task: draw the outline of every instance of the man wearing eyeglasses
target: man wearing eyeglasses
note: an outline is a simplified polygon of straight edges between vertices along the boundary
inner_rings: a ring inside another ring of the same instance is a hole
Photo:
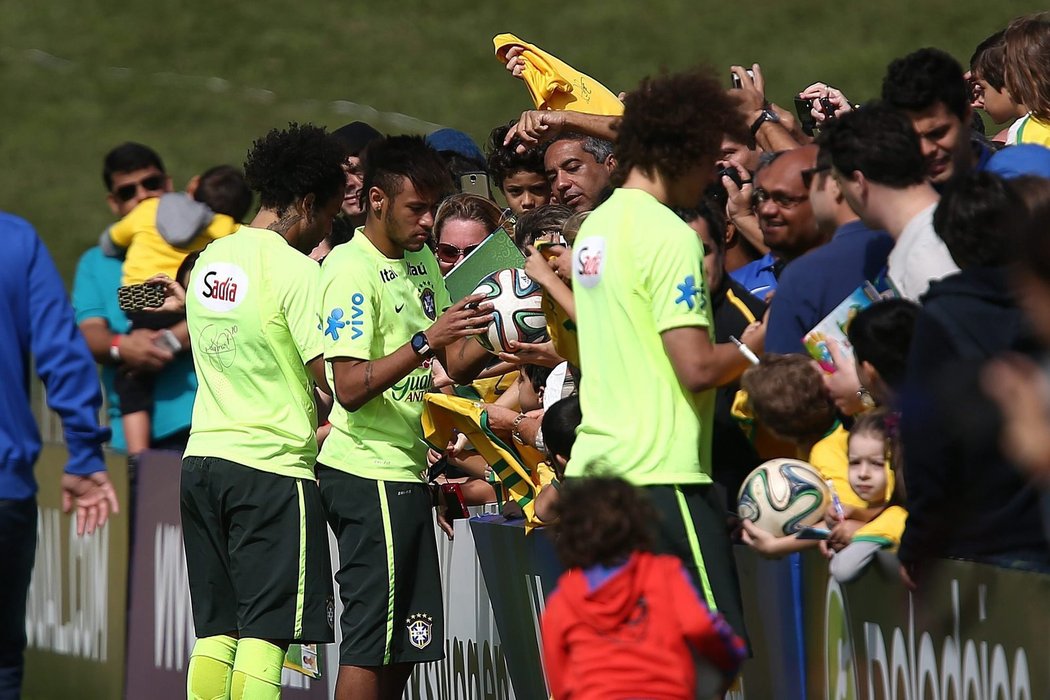
[[[815,166],[817,148],[811,145],[777,153],[755,174],[752,206],[758,219],[764,242],[770,251],[766,256],[733,272],[732,277],[761,299],[778,288],[780,274],[786,264],[827,241],[828,236],[817,227],[810,204],[808,190],[802,179],[802,172]]]
[[[822,148],[817,156],[816,165],[801,172],[801,182],[808,192],[810,208],[819,232],[831,238],[828,242],[809,251],[786,266],[779,279],[777,292],[772,301],[765,347],[770,353],[806,353],[801,338],[865,281],[874,281],[885,265],[894,241],[884,231],[871,229],[863,223],[852,209],[834,179],[830,176],[831,158],[826,148]]]
[[[158,342],[163,332],[144,329],[129,331],[130,324],[118,304],[116,291],[121,283],[121,260],[105,256],[99,247],[95,246],[85,252],[79,260],[74,280],[72,298],[77,323],[95,359],[102,367],[102,380],[107,396],[107,404],[113,436],[110,444],[115,450],[124,451],[126,447],[117,399],[113,386],[116,370],[119,365],[138,370],[158,373],[151,434],[151,447],[182,447],[187,439],[196,381],[189,352],[176,353]],[[172,191],[172,183],[157,152],[142,144],[127,142],[110,150],[104,158],[103,179],[107,191],[106,200],[115,218],[122,218],[144,200]],[[184,348],[190,347],[185,321],[169,329]]]

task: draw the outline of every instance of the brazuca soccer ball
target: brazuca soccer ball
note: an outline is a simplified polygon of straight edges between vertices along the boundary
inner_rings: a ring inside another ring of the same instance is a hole
[[[795,459],[780,458],[765,462],[750,473],[743,483],[738,496],[738,515],[743,519],[751,520],[760,528],[777,536],[792,535],[803,527],[813,525],[820,521],[830,501],[830,492],[821,474],[811,464]]]
[[[493,353],[506,352],[510,341],[529,343],[547,341],[546,320],[541,307],[542,288],[525,274],[524,270],[511,268],[497,271],[484,278],[471,294],[485,294],[485,301],[494,304],[493,319],[485,333],[475,336],[486,349]]]

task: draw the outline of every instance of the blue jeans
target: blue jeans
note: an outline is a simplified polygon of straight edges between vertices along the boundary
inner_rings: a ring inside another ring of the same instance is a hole
[[[35,557],[38,512],[35,497],[25,500],[0,500],[0,550],[3,554],[4,575],[0,576],[0,700],[17,700],[20,696],[24,662],[23,654],[26,644],[26,599]]]

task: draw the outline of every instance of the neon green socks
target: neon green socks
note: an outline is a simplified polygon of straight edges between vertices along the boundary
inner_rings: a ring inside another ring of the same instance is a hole
[[[197,639],[192,650],[188,669],[187,688],[187,697],[191,700],[224,700],[230,697],[231,681],[236,653],[238,648],[238,640],[225,635]]]
[[[237,643],[236,656],[233,666],[232,683],[230,695],[231,700],[279,700],[281,692],[281,675],[285,654],[281,648],[263,640],[251,638],[244,638]]]

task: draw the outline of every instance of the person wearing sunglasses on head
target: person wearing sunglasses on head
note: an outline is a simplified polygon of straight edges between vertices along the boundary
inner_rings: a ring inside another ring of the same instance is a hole
[[[433,231],[435,253],[442,276],[446,275],[467,256],[480,246],[485,239],[501,226],[503,219],[503,213],[497,205],[488,199],[475,194],[461,193],[446,198],[438,208],[434,220]]]
[[[117,288],[121,285],[122,261],[105,255],[98,244],[86,251],[79,260],[74,279],[72,297],[77,323],[95,359],[102,367],[101,378],[107,397],[107,409],[113,434],[109,446],[120,452],[127,451],[122,425],[119,401],[114,388],[115,371],[120,367],[142,372],[155,372],[157,380],[156,398],[152,415],[150,447],[182,448],[187,440],[196,385],[185,321],[168,328],[185,350],[178,353],[158,343],[163,331],[145,329],[131,330],[128,318],[118,306]],[[143,201],[172,191],[172,182],[159,155],[152,149],[140,143],[128,142],[114,147],[104,157],[102,177],[106,190],[106,201],[114,217],[122,218]]]

